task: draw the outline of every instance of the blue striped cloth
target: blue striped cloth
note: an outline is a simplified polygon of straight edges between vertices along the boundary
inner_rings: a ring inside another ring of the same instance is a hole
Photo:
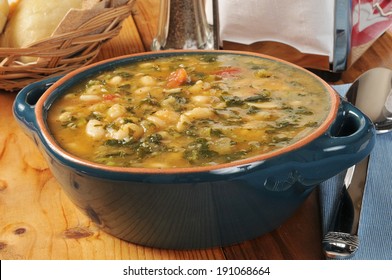
[[[364,195],[360,220],[360,226],[358,234],[360,239],[360,246],[356,253],[351,259],[360,260],[392,260],[392,132],[387,134],[377,135],[375,148],[371,152],[368,169],[368,176]],[[320,202],[323,220],[322,222],[324,234],[327,231],[332,217],[337,200],[339,190],[343,184],[345,172],[342,173],[324,182],[320,186]],[[350,85],[346,84],[333,87],[343,96]]]

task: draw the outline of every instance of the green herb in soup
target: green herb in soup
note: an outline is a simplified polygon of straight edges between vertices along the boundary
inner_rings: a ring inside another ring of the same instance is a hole
[[[58,143],[67,151],[81,158],[105,165],[127,167],[164,168],[206,166],[234,161],[270,152],[294,143],[309,134],[325,120],[330,108],[330,100],[326,88],[314,77],[300,70],[272,60],[243,55],[213,54],[203,55],[196,54],[172,56],[134,63],[98,75],[71,89],[51,106],[48,116],[48,125]]]

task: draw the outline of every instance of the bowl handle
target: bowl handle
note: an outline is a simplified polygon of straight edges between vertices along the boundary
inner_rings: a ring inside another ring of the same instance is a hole
[[[60,75],[56,77],[52,77],[41,81],[35,82],[23,88],[17,95],[14,102],[13,107],[13,113],[16,119],[22,127],[24,131],[30,138],[34,139],[34,135],[38,130],[35,113],[35,106],[38,100],[49,87],[58,80],[60,79]]]
[[[368,155],[369,155],[375,144],[376,138],[376,134],[374,126],[370,119],[349,102],[342,100],[335,122],[329,128],[325,134],[313,141],[306,150],[307,157],[311,157],[313,162],[312,166],[307,174],[306,179],[309,183],[326,180],[334,176],[360,161]]]

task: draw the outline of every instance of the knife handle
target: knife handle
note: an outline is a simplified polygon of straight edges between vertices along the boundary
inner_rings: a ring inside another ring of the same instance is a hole
[[[369,156],[368,156],[355,166],[350,168],[346,174],[345,181],[340,193],[338,200],[338,204],[328,232],[324,237],[322,244],[325,255],[329,258],[338,259],[345,259],[351,257],[357,250],[359,246],[359,239],[358,234],[360,217],[362,205],[364,190],[365,189]]]
[[[352,256],[356,252],[359,247],[359,239],[357,235],[352,235],[348,233],[340,232],[334,232],[330,231],[325,235],[322,243],[324,252],[327,257],[333,259],[346,259]]]
[[[332,221],[330,230],[324,237],[322,244],[325,255],[329,258],[338,259],[343,259],[348,258],[355,253],[359,246],[359,239],[356,231],[357,227],[354,222],[354,209],[352,200],[347,190],[346,184],[342,188],[339,199],[339,203]]]

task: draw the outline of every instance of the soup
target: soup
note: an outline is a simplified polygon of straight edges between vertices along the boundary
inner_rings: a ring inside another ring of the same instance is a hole
[[[71,88],[50,107],[47,120],[49,128],[56,140],[63,149],[80,158],[104,165],[126,167],[163,168],[206,166],[231,162],[271,152],[296,142],[314,131],[327,117],[331,104],[330,98],[324,85],[314,77],[301,70],[273,60],[250,56],[231,54],[210,54],[175,55],[137,62],[100,73]]]

